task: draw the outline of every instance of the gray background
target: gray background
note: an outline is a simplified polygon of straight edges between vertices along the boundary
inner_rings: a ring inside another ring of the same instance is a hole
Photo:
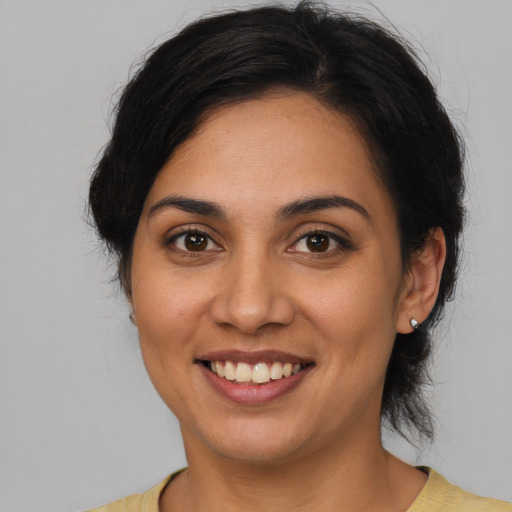
[[[141,362],[134,328],[129,324],[127,303],[109,279],[113,273],[84,218],[87,181],[98,152],[107,140],[110,99],[125,82],[131,66],[147,49],[202,13],[227,6],[248,5],[243,2],[200,0],[134,1],[0,0],[0,470],[0,510],[12,512],[59,512],[79,510],[145,489],[185,463],[178,425],[152,389]],[[512,500],[511,312],[512,269],[511,96],[512,2],[508,0],[385,0],[373,2],[333,2],[381,18],[378,8],[419,47],[441,94],[468,140],[469,220],[458,300],[450,306],[438,340],[432,401],[438,417],[438,440],[420,455],[401,441],[389,437],[386,444],[410,462],[432,465],[451,480],[478,493]]]

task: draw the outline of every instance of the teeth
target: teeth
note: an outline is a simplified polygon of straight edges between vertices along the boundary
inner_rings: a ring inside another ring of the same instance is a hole
[[[270,378],[274,380],[275,380],[279,379],[283,377],[283,365],[279,362],[274,362],[271,367],[270,370]]]
[[[235,379],[235,367],[233,363],[229,361],[227,361],[224,366],[224,376],[227,380],[234,381]]]
[[[235,374],[235,378],[237,382],[250,382],[252,377],[252,373],[251,368],[248,364],[244,363],[238,363],[236,367]]]
[[[225,379],[231,381],[235,381],[239,383],[266,384],[272,380],[277,380],[295,375],[305,367],[298,363],[294,364],[290,363],[272,362],[273,363],[260,362],[252,366],[246,363],[240,362],[224,361],[210,361],[209,366],[212,372]]]
[[[265,363],[258,363],[253,367],[252,372],[252,381],[258,383],[266,383],[270,381],[270,371],[268,365]]]
[[[216,361],[215,364],[215,368],[214,372],[218,374],[220,377],[224,377],[225,376],[224,369],[222,366],[222,364],[220,362]]]

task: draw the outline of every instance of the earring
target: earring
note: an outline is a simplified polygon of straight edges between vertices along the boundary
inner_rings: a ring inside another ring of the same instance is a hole
[[[414,331],[418,329],[420,325],[418,321],[414,318],[411,318],[409,323],[411,327]]]
[[[132,312],[129,314],[129,318],[131,322],[133,325],[137,325],[136,323],[135,314],[136,313]]]

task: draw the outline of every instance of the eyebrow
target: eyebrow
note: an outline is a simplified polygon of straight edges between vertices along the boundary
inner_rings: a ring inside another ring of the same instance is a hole
[[[276,215],[276,221],[281,222],[297,216],[312,213],[319,211],[336,208],[347,208],[356,212],[363,216],[366,220],[370,220],[370,216],[367,210],[359,203],[351,199],[337,195],[330,196],[307,198],[290,203],[279,210]]]
[[[278,210],[275,216],[277,222],[283,222],[297,216],[335,208],[347,208],[356,212],[363,216],[366,220],[370,220],[370,216],[366,209],[360,204],[353,200],[339,195],[333,195],[331,196],[307,198],[295,201],[288,204]],[[150,217],[163,210],[170,208],[176,208],[186,212],[214,218],[221,221],[226,222],[228,216],[223,208],[218,204],[213,202],[180,196],[168,196],[154,204],[150,209],[148,215]]]
[[[221,221],[226,221],[227,217],[225,210],[219,205],[213,202],[178,196],[168,196],[154,204],[150,209],[148,213],[148,218],[163,210],[170,208],[176,208],[183,211],[200,215],[214,218]]]

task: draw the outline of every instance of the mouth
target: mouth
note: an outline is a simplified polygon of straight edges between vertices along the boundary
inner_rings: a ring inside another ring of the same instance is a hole
[[[290,361],[285,362],[277,361],[259,361],[253,364],[245,362],[233,360],[200,360],[199,362],[209,370],[219,377],[236,384],[249,385],[263,385],[275,381],[288,378],[298,374],[315,363],[310,362],[302,363],[294,363]]]
[[[196,359],[195,362],[203,375],[213,388],[224,397],[235,402],[250,405],[256,405],[270,402],[292,391],[310,372],[316,366],[314,361],[305,358],[270,350],[272,351],[243,352],[239,351],[220,351],[203,355]]]

